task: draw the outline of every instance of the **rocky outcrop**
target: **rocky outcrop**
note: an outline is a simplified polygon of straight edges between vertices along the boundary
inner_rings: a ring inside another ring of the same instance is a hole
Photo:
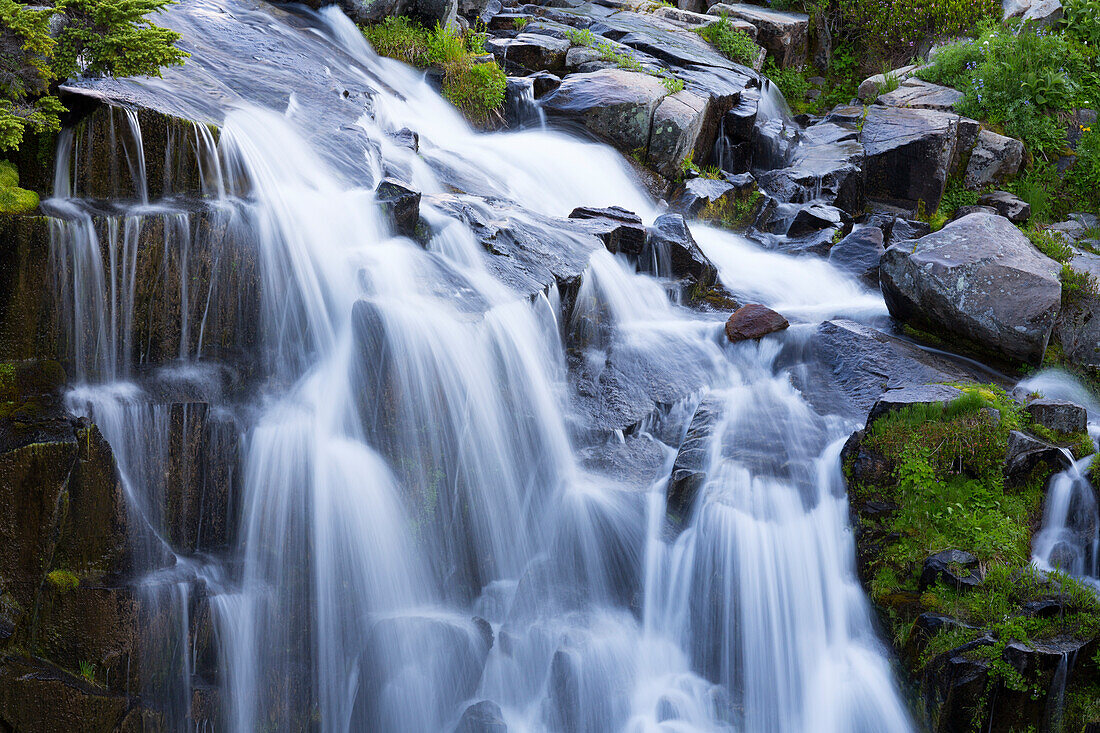
[[[964,185],[971,190],[979,190],[991,184],[1000,184],[1015,177],[1023,161],[1024,146],[1021,141],[999,134],[983,128],[980,132],[969,158],[965,173]]]
[[[905,80],[894,90],[878,96],[877,103],[883,105],[894,107],[935,110],[949,113],[963,97],[963,93],[955,89],[934,84],[912,77]]]
[[[940,202],[956,151],[959,117],[953,114],[931,110],[898,108],[875,105],[868,108],[859,139],[864,149],[866,192],[868,198],[916,210],[921,202],[927,212],[935,211]]]
[[[978,212],[947,224],[942,230],[919,239],[913,246],[894,245],[885,252],[880,269],[882,289],[892,316],[953,340],[967,342],[999,357],[1031,364],[1040,364],[1058,313],[1061,297],[1058,263],[1039,253],[1021,232],[1003,217]]]
[[[883,231],[877,226],[865,226],[855,230],[836,244],[830,248],[828,256],[829,262],[859,279],[870,287],[877,288],[879,279],[878,269],[881,258],[885,251]]]
[[[1043,398],[1037,398],[1027,402],[1025,408],[1034,423],[1038,424],[1056,433],[1081,433],[1087,430],[1087,414],[1085,408],[1079,405],[1063,400]]]

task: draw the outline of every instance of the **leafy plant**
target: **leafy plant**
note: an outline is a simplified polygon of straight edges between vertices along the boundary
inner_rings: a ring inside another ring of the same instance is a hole
[[[670,94],[674,94],[684,90],[685,86],[684,81],[670,74],[665,74],[661,76],[661,80],[666,89]]]
[[[529,19],[524,17],[518,17],[514,19],[513,24],[514,29],[518,31],[523,31],[529,23]]]
[[[92,684],[95,684],[95,677],[96,665],[86,660],[81,660],[79,663],[79,668],[80,676],[86,681]]]
[[[594,34],[587,28],[585,29],[567,29],[564,34],[572,44],[577,46],[594,47],[600,42],[600,38]]]
[[[731,60],[742,65],[749,66],[754,62],[759,52],[759,47],[746,32],[733,26],[729,19],[727,14],[723,13],[718,20],[695,31],[713,45],[724,55]]]
[[[444,76],[442,88],[443,96],[462,111],[474,123],[485,123],[499,110],[504,101],[506,88],[506,77],[502,69],[494,62],[477,63],[467,56],[444,64]]]
[[[1100,43],[1100,3],[1096,0],[1065,0],[1063,4],[1063,23],[1067,34],[1083,43],[1095,46]]]

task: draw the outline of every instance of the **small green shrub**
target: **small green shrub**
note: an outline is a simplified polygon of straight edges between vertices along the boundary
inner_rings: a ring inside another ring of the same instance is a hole
[[[804,99],[811,86],[808,80],[808,72],[805,66],[780,68],[769,58],[765,65],[765,74],[776,86],[782,93],[788,103],[796,103]]]
[[[703,221],[732,230],[742,229],[750,225],[755,217],[763,199],[763,194],[756,189],[747,195],[732,197],[725,197],[716,201],[709,202],[698,212],[698,218]]]
[[[375,51],[380,55],[396,59],[417,67],[423,67],[429,65],[428,50],[428,34],[426,30],[404,16],[390,16],[380,23],[363,27],[362,31],[365,37]]]
[[[94,684],[95,682],[95,675],[96,665],[83,659],[79,664],[80,676],[89,683]]]
[[[722,14],[718,21],[695,31],[715,47],[724,55],[731,60],[742,65],[749,66],[755,61],[759,48],[749,35],[742,30],[734,27],[726,14]]]
[[[470,57],[444,63],[444,76],[442,88],[443,96],[462,111],[468,119],[479,124],[487,122],[500,108],[504,101],[506,86],[506,77],[502,69],[494,62],[475,63]]]
[[[1031,243],[1045,255],[1061,263],[1067,262],[1073,255],[1072,247],[1068,243],[1061,235],[1046,229],[1033,226],[1023,231]]]
[[[669,74],[661,75],[661,80],[666,89],[670,94],[674,94],[684,90],[685,86],[684,81],[677,77]]]
[[[1075,150],[1076,158],[1074,164],[1065,174],[1065,186],[1074,197],[1080,208],[1096,213],[1100,213],[1100,130],[1094,130],[1090,127],[1082,128],[1082,135]]]
[[[1062,283],[1062,291],[1061,298],[1063,307],[1069,307],[1092,295],[1096,294],[1097,290],[1095,281],[1089,273],[1073,269],[1067,264],[1063,264],[1059,275]]]
[[[1100,43],[1100,3],[1096,0],[1065,0],[1063,4],[1063,24],[1067,35],[1087,45],[1095,46]]]
[[[529,23],[529,19],[524,17],[518,17],[514,19],[513,24],[514,29],[518,31],[523,31]]]
[[[586,28],[587,29],[569,29],[565,31],[565,35],[572,44],[577,46],[594,47],[599,43],[601,39]]]

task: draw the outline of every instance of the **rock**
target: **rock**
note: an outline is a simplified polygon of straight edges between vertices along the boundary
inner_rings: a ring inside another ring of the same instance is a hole
[[[881,90],[885,87],[887,74],[900,81],[907,80],[910,76],[918,67],[915,65],[909,65],[883,74],[878,74],[870,77],[861,82],[857,91],[857,97],[862,101],[866,103],[872,103],[882,92]]]
[[[717,269],[697,245],[688,228],[683,216],[678,214],[663,214],[656,219],[653,226],[648,231],[647,248],[655,253],[660,275],[666,274],[674,278],[691,280],[697,287],[707,288],[717,283]]]
[[[960,590],[976,587],[981,583],[980,569],[978,558],[971,553],[955,549],[949,549],[928,557],[924,562],[919,580],[919,590],[923,591],[939,583]]]
[[[704,156],[709,152],[702,148],[696,153],[697,142],[701,134],[709,100],[686,89],[661,99],[654,113],[646,158],[647,163],[660,174],[668,178],[674,178],[680,173],[685,160],[697,155]]]
[[[1066,470],[1073,462],[1062,449],[1019,431],[1011,431],[1008,440],[1004,473],[1010,481],[1017,483],[1027,479],[1035,468],[1044,463],[1050,473]]]
[[[561,78],[551,73],[544,71],[540,71],[531,75],[532,83],[532,91],[536,99],[540,99],[560,86],[561,82]]]
[[[953,110],[955,106],[963,97],[963,93],[953,88],[933,84],[913,77],[905,79],[896,90],[878,96],[877,103],[885,106],[936,110],[947,112]]]
[[[799,208],[786,233],[790,237],[799,237],[809,233],[831,228],[835,230],[847,227],[848,218],[846,214],[836,207],[818,203],[812,203]]]
[[[376,190],[375,197],[392,226],[395,233],[410,238],[414,237],[419,217],[420,193],[391,178],[384,178],[379,184]]]
[[[938,404],[944,406],[963,395],[960,389],[946,385],[938,384],[926,384],[928,385],[910,386],[888,390],[876,401],[868,416],[867,422],[868,428],[876,420],[884,415],[915,405],[927,405]]]
[[[938,733],[947,733],[967,730],[974,720],[974,711],[982,708],[982,704],[989,694],[989,662],[971,652],[994,643],[992,636],[984,635],[977,639],[938,656],[927,664],[921,676],[921,694],[925,708],[933,712],[939,724],[935,729]]]
[[[1064,11],[1059,0],[1038,0],[1031,4],[1021,17],[1021,24],[1037,29],[1054,27],[1062,20]]]
[[[133,701],[124,695],[109,693],[68,672],[42,661],[8,657],[0,660],[0,717],[5,729],[15,732],[66,733],[73,731],[103,732],[121,730],[134,730],[123,725]]]
[[[1028,402],[1025,408],[1034,422],[1056,433],[1080,433],[1087,431],[1087,413],[1085,408],[1074,403],[1062,400],[1043,398],[1037,398]]]
[[[510,62],[532,71],[561,71],[565,66],[566,54],[570,47],[570,43],[567,39],[559,38],[541,33],[521,32],[513,38],[497,37],[489,38],[485,45],[486,50],[494,55],[501,63]]]
[[[1058,315],[1054,332],[1058,342],[1062,348],[1064,356],[1069,363],[1085,367],[1096,368],[1100,367],[1100,297],[1087,295],[1064,307]]]
[[[698,27],[710,25],[719,21],[714,15],[709,15],[702,12],[694,12],[690,10],[665,6],[660,6],[652,14],[656,16]],[[729,23],[733,29],[742,31],[755,41],[758,35],[758,28],[751,23],[736,19],[730,19]]]
[[[484,700],[468,706],[462,715],[454,733],[507,733],[508,729],[499,706],[495,702]]]
[[[392,14],[404,16],[417,21],[426,28],[432,28],[438,25],[446,26],[456,19],[458,7],[457,0],[396,0]]]
[[[877,289],[879,277],[878,272],[880,259],[885,250],[883,233],[881,229],[875,226],[866,226],[856,229],[830,249],[828,258],[830,263],[856,277],[869,286]]]
[[[695,410],[684,439],[680,445],[669,479],[666,510],[674,525],[681,528],[687,525],[699,490],[705,485],[710,458],[713,433],[722,415],[722,402],[716,398],[708,397],[703,399]]]
[[[995,191],[984,195],[979,198],[979,205],[991,208],[997,213],[1013,222],[1019,224],[1024,223],[1030,218],[1031,212],[1030,205],[1011,193],[1004,191]]]
[[[959,119],[957,115],[930,110],[897,108],[875,105],[869,108],[860,135],[865,157],[866,193],[868,198],[893,203],[914,211],[922,201],[926,211],[935,211],[941,199],[954,154]]]
[[[931,233],[931,226],[926,222],[906,219],[899,217],[892,217],[888,236],[887,246],[892,246],[897,243],[906,242],[918,239]]]
[[[543,97],[542,104],[548,114],[578,119],[591,131],[607,140],[627,154],[648,149],[652,119],[658,106],[667,95],[667,91],[659,79],[649,75],[617,69],[605,69],[589,73],[572,74],[564,78],[560,87]]]
[[[1024,147],[1022,142],[1013,138],[1001,135],[984,128],[979,133],[976,143],[971,153],[964,177],[964,185],[971,190],[979,190],[991,184],[1000,184],[1016,176],[1023,161]]]
[[[686,181],[684,185],[673,198],[672,209],[689,217],[697,216],[706,206],[722,206],[736,199],[738,192],[738,188],[728,181],[696,177]]]
[[[757,42],[766,48],[779,67],[783,68],[800,65],[806,62],[809,24],[809,16],[799,13],[783,12],[744,3],[730,4],[720,3],[712,6],[707,10],[707,14],[718,16],[723,15],[750,23],[758,29]]]
[[[951,221],[957,220],[974,213],[999,214],[997,210],[990,206],[980,205],[968,205],[959,207],[952,216]]]
[[[768,334],[787,329],[789,325],[788,321],[781,315],[765,306],[758,304],[748,304],[740,308],[729,317],[725,326],[726,335],[731,342],[735,342],[752,339],[757,340]]]
[[[890,313],[896,318],[952,339],[961,339],[1000,356],[1030,364],[1041,363],[1061,303],[1060,265],[1042,254],[1004,217],[977,213],[947,224],[942,230],[918,239],[914,247],[893,245],[885,252],[880,268],[881,285]]]
[[[647,233],[640,217],[633,213],[619,207],[598,208],[578,207],[570,213],[569,218],[583,220],[592,224],[590,228],[604,243],[606,248],[614,254],[622,253],[634,257],[640,256],[645,248]]]

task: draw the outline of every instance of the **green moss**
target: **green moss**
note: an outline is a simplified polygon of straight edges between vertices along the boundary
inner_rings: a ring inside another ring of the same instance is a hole
[[[707,222],[730,229],[740,229],[749,226],[755,217],[763,199],[763,194],[755,189],[750,193],[732,197],[728,196],[708,203],[699,211],[698,218]]]
[[[25,213],[36,208],[39,203],[39,197],[35,192],[23,189],[18,187],[18,173],[14,165],[8,161],[0,161],[0,214],[14,214]]]
[[[53,570],[47,574],[46,579],[54,588],[62,593],[71,591],[77,588],[80,582],[78,577],[72,572],[65,570]]]

